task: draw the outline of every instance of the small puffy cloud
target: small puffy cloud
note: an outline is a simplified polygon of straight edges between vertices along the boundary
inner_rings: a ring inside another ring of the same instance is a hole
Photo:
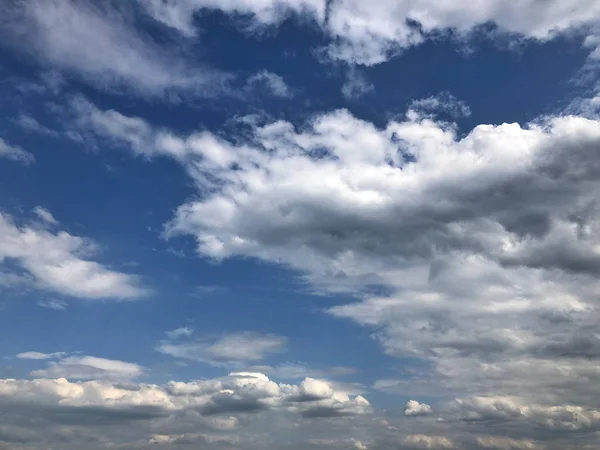
[[[139,376],[143,373],[143,368],[137,364],[121,361],[95,357],[91,356],[70,356],[62,358],[56,362],[52,362],[48,368],[33,371],[30,376],[41,378],[57,378],[76,379],[83,380],[87,379],[94,380],[100,379],[121,380],[133,379]],[[52,354],[61,356],[65,354]]]
[[[246,88],[251,91],[260,88],[267,89],[272,95],[277,97],[288,98],[294,96],[291,88],[287,85],[282,77],[266,70],[263,70],[249,77],[246,84]]]
[[[88,259],[96,252],[94,243],[87,239],[71,235],[65,231],[51,232],[35,223],[25,226],[17,226],[9,215],[0,214],[0,267],[8,259],[14,261],[34,279],[33,284],[37,287],[72,297],[92,299],[108,298],[121,299],[130,299],[137,298],[147,293],[147,290],[140,286],[137,277],[112,270],[99,263]],[[46,209],[35,209],[37,214],[46,223],[54,218]]]
[[[447,438],[442,436],[432,436],[420,434],[414,434],[406,437],[403,441],[403,445],[408,448],[417,450],[424,449],[438,450],[447,449],[455,449],[453,442]]]
[[[5,158],[25,165],[29,165],[35,162],[35,158],[32,154],[18,146],[9,144],[8,142],[1,138],[0,139],[0,158]]]
[[[414,400],[409,400],[406,404],[404,410],[404,416],[422,416],[431,415],[433,412],[431,406],[423,403],[420,403]]]
[[[17,354],[16,357],[19,359],[42,360],[52,359],[59,358],[67,354],[63,352],[45,353],[38,352],[32,351],[28,351],[30,352],[25,352]]]
[[[242,332],[225,335],[215,339],[211,339],[188,341],[163,341],[155,348],[160,352],[178,358],[221,365],[222,364],[233,364],[243,362],[260,361],[270,354],[283,352],[287,339],[283,337],[270,334],[263,334],[252,332]]]
[[[58,222],[51,213],[47,209],[40,206],[38,206],[33,209],[33,211],[38,217],[40,219],[48,224],[52,225],[56,225],[59,223]]]

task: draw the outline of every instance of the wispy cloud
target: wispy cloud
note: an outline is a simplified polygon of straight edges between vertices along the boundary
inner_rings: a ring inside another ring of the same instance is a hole
[[[18,146],[9,144],[8,142],[1,138],[0,139],[0,158],[5,158],[25,165],[29,165],[35,163],[35,157],[29,152],[25,150]]]
[[[206,338],[199,340],[180,340],[171,338],[161,342],[155,349],[160,352],[178,358],[218,365],[227,365],[262,360],[269,355],[284,352],[287,339],[281,336],[251,332],[242,332],[223,335],[215,338]],[[189,335],[178,334],[175,338]]]
[[[137,277],[109,269],[104,265],[88,259],[95,251],[94,243],[90,240],[72,235],[64,231],[54,233],[35,223],[19,227],[10,216],[0,213],[0,264],[9,258],[14,261],[33,278],[35,287],[78,298],[97,299],[131,299],[138,298],[148,293],[147,289],[141,286]],[[52,215],[46,209],[38,209],[38,216],[41,212],[44,225],[51,219],[56,222]]]
[[[70,75],[78,77],[101,89],[124,90],[143,95],[157,95],[176,94],[182,91],[199,95],[214,95],[219,92],[228,76],[216,70],[191,63],[180,53],[177,47],[163,48],[147,35],[136,28],[135,20],[127,7],[115,8],[113,2],[102,2],[49,0],[42,2],[28,0],[21,2],[7,2],[0,10],[4,17],[2,34],[5,45],[11,46],[17,51],[27,50],[39,60]]]

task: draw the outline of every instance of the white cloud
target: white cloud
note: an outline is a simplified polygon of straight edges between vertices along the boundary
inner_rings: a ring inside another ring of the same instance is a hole
[[[44,378],[63,378],[67,379],[92,380],[104,379],[115,380],[126,380],[138,377],[142,374],[144,369],[140,366],[133,363],[90,356],[68,356],[50,364],[48,368],[36,370],[31,373],[31,377]],[[52,355],[61,356],[65,354],[56,353]]]
[[[138,0],[154,18],[168,26],[172,27],[189,36],[195,35],[196,29],[193,23],[193,17],[196,12],[202,10],[218,9],[229,14],[245,14],[253,16],[247,26],[254,27],[259,27],[279,24],[292,13],[307,14],[315,17],[319,23],[325,22],[326,4],[325,0],[262,0],[258,1],[244,0],[223,1],[219,0],[186,0],[182,1]]]
[[[600,410],[587,408],[575,405],[554,405],[526,404],[521,397],[480,396],[456,399],[459,417],[463,420],[512,419],[517,422],[521,421],[533,425],[551,430],[572,431],[590,430],[595,431],[600,430]]]
[[[0,11],[5,19],[2,33],[4,44],[13,46],[20,51],[29,51],[39,61],[44,61],[56,68],[77,75],[101,88],[124,89],[145,95],[159,95],[184,91],[213,95],[221,89],[225,76],[209,68],[191,67],[184,58],[177,55],[176,49],[164,49],[146,35],[136,30],[127,8],[112,8],[109,2],[102,2],[49,0],[42,2],[28,1],[5,4]]]
[[[219,365],[224,364],[232,364],[242,362],[258,361],[264,359],[267,355],[283,351],[287,340],[283,337],[269,334],[263,334],[251,332],[244,332],[240,333],[227,334],[215,339],[211,339],[188,341],[163,341],[157,346],[156,350],[174,357],[202,362],[206,362]]]
[[[333,367],[325,369],[314,369],[305,364],[293,363],[285,363],[275,367],[267,366],[256,366],[248,369],[252,371],[258,371],[266,374],[278,379],[290,380],[297,379],[302,379],[307,377],[318,378],[324,378],[349,375],[355,374],[358,370],[347,367]]]
[[[449,93],[444,93],[437,96],[432,96],[416,100],[411,103],[410,109],[422,115],[429,114],[433,116],[440,112],[448,114],[453,118],[468,117],[471,113],[470,108],[463,102],[457,99]]]
[[[59,311],[63,311],[67,309],[67,304],[65,301],[56,299],[51,299],[47,300],[41,300],[37,302],[38,305],[45,308],[52,309]]]
[[[537,450],[543,448],[539,444],[531,440],[525,439],[514,439],[506,437],[492,436],[482,436],[476,437],[476,441],[480,448],[499,450]]]
[[[190,235],[196,238],[199,254],[219,260],[235,257],[250,257],[292,268],[320,292],[351,292],[361,300],[329,309],[329,313],[378,330],[375,337],[389,356],[420,358],[430,367],[426,377],[406,377],[405,387],[434,386],[437,394],[512,396],[521,405],[552,405],[593,411],[600,398],[587,384],[573,380],[599,380],[595,362],[600,354],[597,276],[600,272],[600,213],[595,204],[600,192],[598,156],[600,145],[600,121],[574,116],[547,117],[530,124],[480,125],[459,137],[454,126],[414,111],[380,129],[342,110],[316,116],[300,129],[283,120],[265,125],[248,124],[251,132],[227,140],[207,132],[184,136],[154,128],[142,119],[129,118],[88,105],[80,125],[100,137],[108,137],[137,154],[170,156],[180,162],[196,184],[199,198],[182,205],[167,228],[168,236]],[[206,360],[210,342],[171,350]],[[568,431],[570,422],[536,412],[527,419],[536,424],[549,420]],[[386,295],[372,295],[372,286],[385,287]],[[521,416],[504,416],[504,420],[518,422]],[[587,412],[578,416],[593,422]]]
[[[247,83],[247,89],[252,91],[260,87],[265,88],[273,95],[277,97],[288,98],[292,97],[293,95],[292,89],[287,85],[282,77],[274,73],[264,70],[263,70],[248,78]]]
[[[342,94],[348,101],[360,98],[367,94],[374,92],[375,88],[374,85],[369,82],[363,74],[353,67],[348,70],[346,80],[341,89]]]
[[[10,217],[5,214],[0,214],[0,264],[8,260],[15,261],[19,266],[33,277],[35,286],[68,296],[91,299],[100,298],[130,299],[139,297],[147,293],[134,276],[111,270],[99,263],[86,259],[96,252],[92,241],[61,231],[55,234],[35,224],[20,227],[16,225]]]
[[[59,358],[65,355],[65,352],[56,352],[48,354],[44,353],[32,351],[28,351],[30,352],[25,352],[17,354],[16,357],[20,359],[43,360]]]
[[[72,408],[86,414],[86,407],[109,411],[135,411],[144,408],[158,415],[180,411],[196,411],[205,417],[220,414],[256,413],[271,410],[294,413],[309,417],[333,417],[370,414],[371,408],[367,400],[359,395],[354,396],[335,391],[324,382],[307,379],[299,385],[276,384],[263,374],[233,373],[227,377],[187,382],[170,382],[165,386],[146,384],[132,384],[124,385],[106,380],[71,382],[63,378],[27,380],[0,379],[0,405],[10,404],[22,406],[53,408],[57,413]],[[117,375],[122,371],[126,376],[131,370],[120,370],[123,366],[117,361],[102,360],[93,362],[92,368],[108,367],[112,370],[119,366]],[[305,392],[310,392],[311,398],[306,397]],[[56,419],[60,420],[58,413]]]
[[[50,212],[46,209],[40,206],[38,206],[33,209],[33,211],[38,217],[40,219],[48,224],[52,225],[56,225],[59,223],[58,222]]]
[[[404,410],[404,416],[422,416],[431,415],[433,412],[430,405],[424,404],[425,403],[420,403],[414,400],[409,400],[406,404]]]
[[[189,327],[182,327],[166,332],[167,337],[172,340],[184,337],[188,337],[192,335],[193,333],[193,329]]]
[[[30,153],[18,146],[12,145],[7,142],[4,139],[0,138],[0,158],[5,158],[25,165],[29,165],[35,162],[34,156]]]
[[[506,2],[502,0],[490,0],[483,2],[444,0],[423,0],[416,2],[409,0],[382,0],[375,3],[366,3],[361,0],[337,0],[328,4],[325,0],[264,0],[258,1],[190,0],[179,2],[164,2],[160,0],[138,0],[154,18],[190,36],[196,34],[192,16],[197,12],[205,10],[220,10],[230,14],[248,14],[247,27],[262,27],[280,24],[287,16],[293,13],[314,19],[332,39],[327,52],[331,58],[368,65],[380,63],[404,49],[421,43],[434,32],[451,29],[459,36],[467,35],[477,27],[492,22],[502,31],[537,40],[548,40],[558,33],[589,27],[597,22],[600,12],[600,0],[573,0],[567,3],[562,0],[549,0],[544,2],[542,15],[538,0],[526,0],[518,2]]]
[[[408,435],[403,441],[403,444],[411,448],[418,449],[430,449],[434,450],[441,449],[452,449],[456,448],[452,442],[448,438],[440,436],[431,436],[419,434]]]
[[[33,132],[50,136],[57,136],[58,134],[56,131],[52,130],[45,126],[39,123],[35,118],[25,114],[22,114],[16,119],[16,123],[22,128],[27,131]]]

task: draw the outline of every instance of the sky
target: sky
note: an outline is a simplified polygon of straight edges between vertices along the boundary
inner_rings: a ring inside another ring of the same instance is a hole
[[[6,0],[0,3],[0,450],[202,449],[211,450],[594,450],[600,440],[600,164],[600,0],[162,0]]]

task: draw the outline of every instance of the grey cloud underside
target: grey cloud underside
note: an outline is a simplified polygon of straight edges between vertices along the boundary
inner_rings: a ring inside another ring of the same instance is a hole
[[[397,381],[385,380],[375,386],[409,395],[423,385],[422,395],[457,396],[463,403],[442,405],[440,415],[452,423],[474,423],[473,400],[483,398],[514,404],[521,413],[503,416],[494,429],[516,432],[514,439],[540,439],[557,434],[595,436],[599,398],[593,387],[600,379],[597,297],[600,248],[598,197],[599,181],[600,121],[574,116],[548,117],[531,124],[480,125],[459,139],[451,126],[414,111],[380,129],[342,110],[320,115],[299,129],[284,121],[259,125],[244,121],[245,132],[228,140],[207,132],[180,136],[113,111],[102,111],[83,101],[76,102],[77,126],[97,137],[106,138],[145,157],[170,157],[179,161],[198,187],[199,199],[182,205],[166,229],[169,236],[188,234],[196,237],[199,253],[217,259],[245,256],[288,266],[319,292],[348,292],[361,297],[360,301],[331,308],[329,314],[375,328],[378,340],[388,355],[417,357],[427,362],[432,370]],[[384,286],[387,296],[369,295],[371,285]]]
[[[326,382],[308,378],[298,385],[277,384],[261,374],[239,373],[227,377],[189,382],[171,382],[164,386],[135,383],[121,383],[102,381],[70,382],[64,379],[0,380],[0,406],[4,412],[0,432],[0,441],[33,445],[81,445],[85,448],[94,448],[110,445],[123,445],[127,448],[143,448],[150,444],[185,444],[203,442],[210,446],[239,440],[240,425],[246,427],[246,436],[249,441],[254,433],[252,422],[263,420],[287,420],[287,425],[303,417],[311,418],[343,417],[350,422],[373,414],[370,405],[363,397],[334,389]],[[312,396],[311,401],[299,402],[295,398]]]

